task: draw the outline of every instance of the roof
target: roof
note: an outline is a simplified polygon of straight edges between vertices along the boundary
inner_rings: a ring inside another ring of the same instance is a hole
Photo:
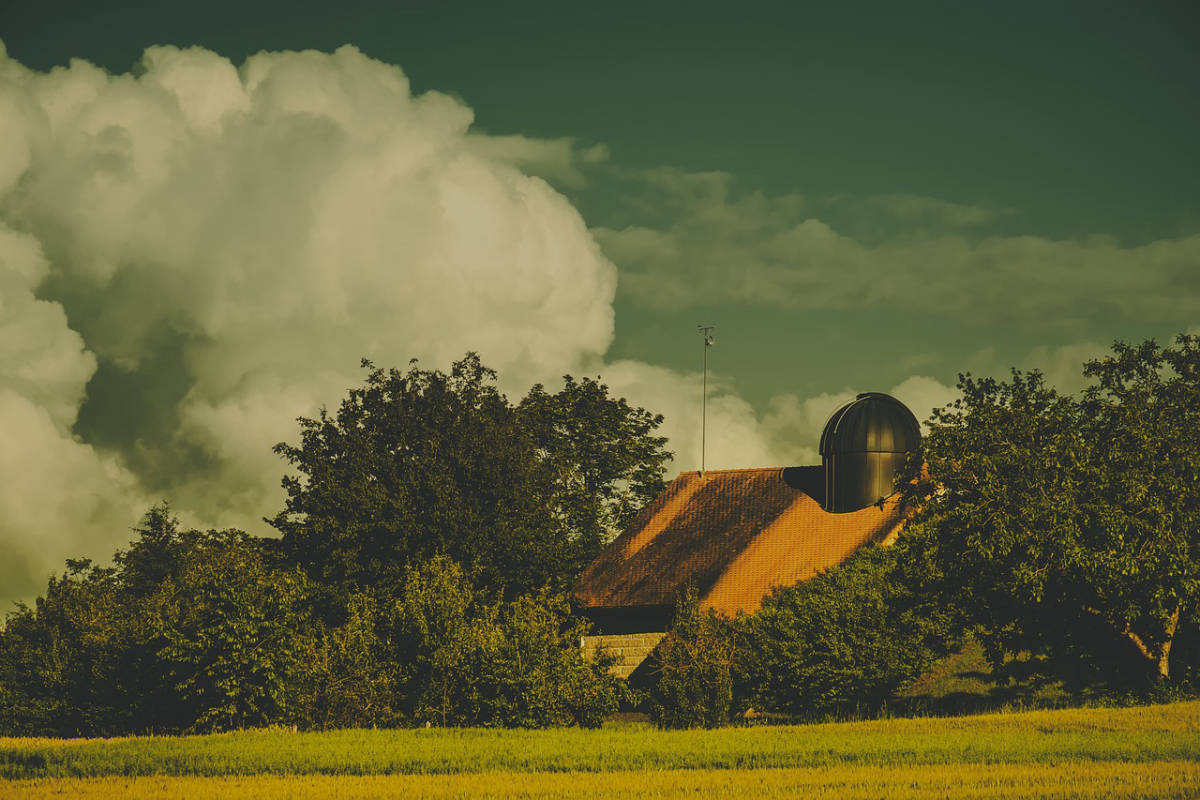
[[[902,526],[897,495],[878,505],[847,513],[826,513],[813,495],[819,493],[821,467],[800,467],[685,472],[679,475],[585,571],[572,594],[587,609],[609,609],[672,605],[689,584],[698,590],[701,606],[730,614],[755,611],[773,587],[796,585],[840,563],[866,543],[888,539]]]

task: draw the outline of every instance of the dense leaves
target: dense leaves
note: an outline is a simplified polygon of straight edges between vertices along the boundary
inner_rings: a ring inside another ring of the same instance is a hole
[[[607,387],[589,377],[579,381],[565,375],[563,390],[549,395],[539,383],[519,405],[519,413],[552,472],[553,490],[550,501],[556,514],[579,544],[585,565],[632,520],[633,516],[663,490],[664,465],[671,455],[664,448],[666,438],[653,435],[664,418],[628,405],[624,399],[608,397]]]
[[[413,721],[452,725],[544,727],[571,723],[594,727],[617,706],[617,681],[607,674],[605,663],[585,660],[578,643],[586,625],[571,619],[564,599],[542,592],[506,602],[490,601],[471,586],[461,568],[443,557],[409,569],[395,609],[395,646],[401,671],[406,708]]]
[[[0,723],[9,731],[61,735],[111,734],[135,731],[208,731],[258,724],[285,716],[299,661],[299,643],[306,631],[299,609],[304,586],[301,574],[267,568],[260,543],[237,531],[182,531],[164,506],[149,512],[132,547],[117,554],[115,568],[102,568],[86,562],[72,562],[64,575],[53,579],[34,609],[22,608],[12,615],[0,639],[0,690],[4,695]]]
[[[695,592],[689,589],[678,601],[670,629],[651,657],[650,671],[653,679],[649,689],[648,705],[651,718],[662,728],[714,727],[726,723],[729,719],[733,698],[733,670],[735,643],[731,622],[713,612],[701,609]]]
[[[399,711],[400,699],[397,671],[391,652],[390,642],[382,634],[382,613],[375,597],[368,593],[356,593],[345,600],[345,621],[334,627],[314,623],[315,635],[302,641],[296,691],[290,697],[290,719],[300,727],[307,729],[329,729],[359,727],[383,727],[404,724],[404,716]]]
[[[315,579],[345,593],[371,588],[394,595],[407,564],[445,554],[476,572],[486,585],[531,589],[550,581],[571,546],[543,502],[548,478],[532,440],[494,384],[495,375],[472,355],[454,365],[449,375],[412,366],[408,372],[371,370],[364,387],[352,390],[336,415],[303,420],[300,446],[281,444],[276,448],[304,477],[286,477],[287,505],[272,523],[283,533],[283,549]]]
[[[304,641],[310,627],[304,608],[307,584],[302,574],[291,570],[271,570],[264,561],[260,544],[240,531],[224,531],[198,537],[184,559],[178,576],[165,582],[149,603],[149,622],[160,644],[155,654],[176,708],[172,722],[187,730],[227,730],[263,725],[289,716],[293,691],[302,672]]]
[[[844,711],[875,712],[896,689],[919,676],[953,644],[952,623],[943,609],[921,601],[908,589],[894,548],[871,547],[853,556],[849,561],[803,584],[774,592],[756,614],[738,620],[737,700],[739,707],[806,718]]]
[[[165,505],[151,509],[110,568],[74,561],[32,608],[17,608],[0,634],[0,732],[64,735],[201,731],[293,723],[306,728],[424,723],[539,726],[565,724],[596,725],[616,705],[617,689],[604,664],[585,661],[577,643],[585,625],[572,617],[561,592],[620,526],[661,488],[667,453],[654,431],[663,420],[614,397],[597,381],[566,377],[563,390],[552,395],[539,385],[516,407],[495,388],[496,376],[471,353],[445,373],[410,367],[407,372],[371,368],[363,386],[352,390],[336,414],[301,420],[301,443],[275,448],[299,473],[284,478],[287,506],[273,520],[283,539],[259,540],[242,532],[183,530]]]
[[[1149,342],[1135,348],[1117,342],[1111,357],[1089,362],[1084,373],[1096,380],[1079,398],[1062,395],[1044,384],[1041,374],[1014,371],[1009,381],[961,377],[962,398],[936,413],[924,442],[925,478],[905,489],[918,514],[903,538],[913,558],[929,567],[929,588],[982,624],[990,658],[999,666],[1010,655],[1028,652],[1058,673],[1082,681],[1169,678],[1174,634],[1196,617],[1200,600],[1200,443],[1200,350],[1196,337],[1180,336],[1172,349]]]
[[[335,416],[323,411],[317,419],[301,419],[300,445],[279,444],[276,449],[301,475],[286,478],[287,506],[271,523],[282,532],[285,552],[315,579],[343,593],[368,589],[394,594],[408,565],[444,554],[462,565],[485,587],[507,589],[509,596],[547,586],[564,590],[620,524],[661,488],[665,460],[664,439],[651,435],[662,419],[608,397],[605,385],[567,378],[564,390],[553,396],[537,385],[519,407],[512,407],[495,386],[496,375],[470,353],[446,374],[412,367],[406,372],[372,369],[363,387],[351,390]]]
[[[586,626],[572,616],[562,593],[589,559],[660,490],[668,453],[656,431],[662,419],[610,396],[603,383],[568,376],[557,394],[537,386],[515,407],[496,389],[495,375],[470,354],[448,372],[371,370],[335,413],[302,420],[300,443],[276,447],[297,473],[285,478],[286,506],[273,520],[283,539],[260,540],[241,532],[183,530],[165,505],[152,509],[110,567],[72,560],[32,608],[19,606],[0,631],[0,734],[71,735],[206,731],[275,724],[317,728],[375,725],[596,726],[622,695],[605,662],[586,661],[578,644]],[[730,620],[701,611],[694,593],[682,598],[670,630],[649,663],[648,709],[662,727],[712,726],[747,708],[797,717],[877,708],[970,626],[984,643],[995,668],[1018,664],[1091,685],[1174,687],[1167,683],[1200,679],[1200,337],[1179,336],[1173,346],[1116,344],[1111,355],[1084,366],[1091,384],[1078,396],[1060,395],[1037,374],[1014,371],[1008,380],[960,378],[960,400],[936,413],[902,490],[911,518],[894,549],[870,548],[812,581],[775,592],[757,613]]]
[[[314,603],[314,585],[296,568],[271,564],[264,542],[240,532],[180,530],[177,521],[161,506],[148,514],[137,542],[117,555],[112,569],[76,561],[62,577],[54,578],[35,609],[19,609],[0,636],[0,733],[35,735],[109,735],[134,732],[207,732],[282,723],[312,728],[418,724],[507,726],[596,725],[617,706],[618,684],[607,672],[607,662],[585,660],[578,642],[587,624],[571,617],[564,598],[544,590],[507,601],[491,598],[471,584],[464,569],[444,556],[407,566],[395,598],[359,592],[345,599],[341,621],[328,625]]]
[[[137,673],[129,674],[126,668],[139,666],[131,653],[141,636],[135,621],[127,616],[113,571],[100,569],[85,561],[73,561],[61,577],[51,577],[45,595],[37,600],[35,608],[21,607],[9,616],[5,630],[0,635],[0,732],[30,735],[70,735],[117,732],[140,722],[139,701],[124,707],[125,688],[138,679]]]

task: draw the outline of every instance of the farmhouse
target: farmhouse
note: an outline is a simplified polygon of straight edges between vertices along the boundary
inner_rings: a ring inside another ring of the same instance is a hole
[[[890,543],[904,523],[893,490],[895,475],[920,442],[919,426],[912,412],[895,398],[881,393],[865,393],[833,412],[819,439],[822,465],[682,472],[584,572],[572,593],[582,613],[592,619],[599,634],[583,638],[585,651],[602,647],[621,658],[614,670],[626,677],[633,673],[663,636],[677,597],[690,586],[697,592],[701,607],[732,615],[756,610],[773,588],[795,585],[837,565],[869,542]]]

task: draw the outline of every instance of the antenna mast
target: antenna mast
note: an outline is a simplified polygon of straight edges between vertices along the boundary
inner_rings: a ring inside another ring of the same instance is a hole
[[[707,390],[707,350],[716,343],[712,333],[716,326],[711,323],[706,325],[702,324],[697,326],[697,331],[702,334],[703,342],[702,401],[702,440],[700,473],[702,476],[705,470],[706,440],[706,412]]]

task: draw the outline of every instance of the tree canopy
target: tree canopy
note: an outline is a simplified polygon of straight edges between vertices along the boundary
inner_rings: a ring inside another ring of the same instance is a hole
[[[391,594],[398,589],[406,564],[444,554],[467,568],[484,587],[505,588],[510,594],[548,586],[563,590],[623,522],[661,488],[666,459],[665,439],[652,435],[662,419],[609,396],[604,385],[589,379],[579,382],[568,376],[563,391],[550,395],[538,384],[518,407],[511,405],[495,386],[496,374],[470,353],[444,373],[410,364],[409,371],[371,369],[363,386],[351,390],[335,415],[323,410],[316,419],[302,418],[300,444],[279,444],[275,449],[301,474],[285,477],[286,507],[270,522],[283,533],[282,550],[317,580],[346,592],[374,587]]]
[[[996,664],[1006,656],[1026,651],[1073,671],[1082,679],[1142,672],[1159,681],[1170,676],[1172,644],[1181,624],[1194,624],[1200,601],[1200,409],[1200,339],[1182,334],[1171,348],[1150,341],[1135,347],[1116,342],[1112,355],[1086,363],[1084,373],[1094,381],[1079,397],[1061,394],[1045,384],[1041,373],[1013,371],[1008,381],[960,376],[961,399],[935,413],[923,443],[924,477],[904,490],[917,511],[901,545],[924,565],[945,599],[965,609],[984,628],[984,642]]]
[[[552,471],[552,507],[560,521],[580,544],[584,558],[590,562],[602,546],[628,525],[636,513],[662,491],[665,464],[671,454],[664,449],[666,438],[654,434],[664,417],[628,405],[625,399],[609,397],[606,385],[585,376],[581,381],[564,375],[564,389],[550,395],[541,384],[535,385],[517,408],[523,424],[530,430],[540,455]]]

